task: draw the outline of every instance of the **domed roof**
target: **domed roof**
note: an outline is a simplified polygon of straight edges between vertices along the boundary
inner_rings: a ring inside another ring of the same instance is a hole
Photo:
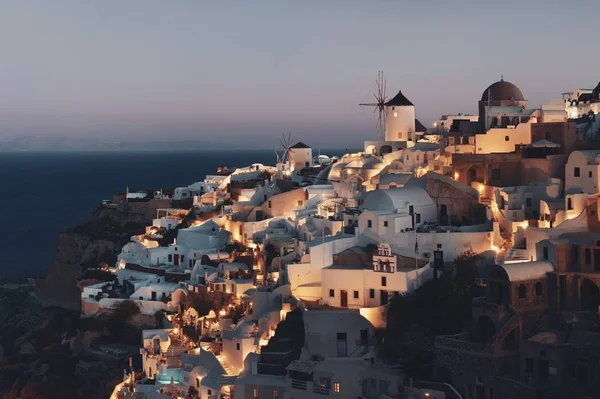
[[[493,101],[511,100],[516,101],[525,101],[524,97],[520,89],[512,83],[505,81],[502,79],[494,83],[487,88],[486,88],[481,97],[481,101],[488,101],[488,93],[491,98]]]

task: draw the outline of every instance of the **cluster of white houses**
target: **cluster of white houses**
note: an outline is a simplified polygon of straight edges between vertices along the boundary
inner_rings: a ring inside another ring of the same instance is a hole
[[[592,90],[579,89],[540,108],[530,108],[519,88],[503,79],[485,89],[478,104],[479,115],[445,115],[428,131],[415,117],[415,106],[400,92],[386,104],[387,119],[385,141],[366,141],[364,151],[344,155],[341,159],[314,158],[310,146],[297,142],[274,167],[257,164],[232,170],[220,168],[219,172],[189,186],[175,189],[173,199],[192,201],[193,209],[159,209],[151,227],[124,246],[114,269],[117,280],[83,288],[82,299],[83,314],[90,317],[124,300],[134,300],[147,315],[164,312],[170,321],[164,329],[144,331],[141,353],[146,381],[131,382],[132,374],[115,390],[114,397],[183,397],[191,393],[203,399],[226,397],[273,399],[329,396],[373,399],[411,393],[413,398],[442,397],[494,398],[494,385],[467,371],[440,388],[405,386],[401,370],[383,364],[376,355],[374,329],[385,327],[385,311],[392,296],[412,293],[463,254],[485,254],[491,265],[515,282],[559,273],[561,245],[589,245],[577,259],[592,266],[583,302],[599,306],[600,250],[592,248],[600,242],[581,238],[600,230],[599,196],[600,172],[600,121],[596,120],[600,102],[600,85]],[[184,305],[192,293],[213,298],[214,309],[209,312]],[[478,281],[490,289],[493,278],[482,274]],[[557,290],[566,290],[560,277]]]

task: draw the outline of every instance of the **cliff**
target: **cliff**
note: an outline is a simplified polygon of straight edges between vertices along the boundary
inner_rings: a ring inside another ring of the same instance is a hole
[[[36,294],[44,306],[56,306],[76,310],[80,309],[80,290],[76,282],[83,277],[83,272],[87,269],[96,267],[103,262],[112,265],[116,262],[117,256],[123,245],[130,241],[131,236],[144,233],[146,225],[151,224],[158,208],[191,207],[191,203],[183,201],[167,200],[162,199],[142,202],[123,203],[102,205],[97,208],[89,219],[80,225],[60,235],[58,247],[54,261],[50,266],[46,277],[37,281],[36,286]]]

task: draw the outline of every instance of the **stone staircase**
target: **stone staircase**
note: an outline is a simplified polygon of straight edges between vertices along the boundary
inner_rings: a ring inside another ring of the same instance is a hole
[[[183,353],[187,352],[190,348],[178,346],[176,345],[170,345],[166,352],[165,351],[163,355],[167,357],[172,357],[179,356]]]
[[[500,328],[494,335],[492,338],[492,345],[501,345],[504,340],[508,334],[520,325],[519,319],[515,314],[511,314],[508,319],[504,322]]]
[[[238,376],[227,375],[223,375],[218,378],[218,381],[221,385],[225,386],[229,386],[234,385],[236,380]]]
[[[505,262],[509,263],[510,262],[523,262],[528,261],[528,257],[527,252],[525,249],[520,249],[512,247],[508,248],[505,252]]]
[[[235,373],[235,372],[231,366],[227,363],[223,355],[221,354],[220,354],[216,356],[217,360],[219,361],[221,365],[224,369],[227,374],[225,375],[229,376],[233,376]]]

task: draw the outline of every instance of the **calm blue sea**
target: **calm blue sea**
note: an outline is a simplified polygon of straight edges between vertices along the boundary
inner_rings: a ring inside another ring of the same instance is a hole
[[[127,185],[132,189],[185,186],[203,179],[205,175],[214,172],[219,165],[234,167],[246,166],[252,163],[275,164],[274,150],[247,150],[249,151],[163,152],[34,153],[0,153],[0,276],[9,277],[43,275],[54,258],[59,234],[87,219],[102,200],[111,198],[112,194],[124,191]],[[341,156],[343,150],[321,150],[323,154]]]

